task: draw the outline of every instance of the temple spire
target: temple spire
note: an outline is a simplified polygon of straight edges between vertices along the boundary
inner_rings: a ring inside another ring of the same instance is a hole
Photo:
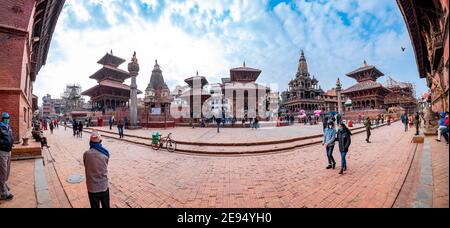
[[[309,75],[307,61],[304,54],[304,50],[302,48],[301,52],[301,56],[299,62],[298,70],[297,75],[297,77],[303,76],[304,77],[309,77]]]
[[[246,67],[246,62],[244,60],[243,65],[243,67]]]

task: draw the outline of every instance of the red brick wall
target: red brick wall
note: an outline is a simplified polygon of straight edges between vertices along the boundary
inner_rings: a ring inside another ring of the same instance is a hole
[[[0,3],[0,38],[0,93],[1,100],[0,107],[0,112],[8,112],[11,116],[11,125],[16,142],[25,135],[31,126],[30,122],[32,114],[31,112],[32,88],[28,67],[31,55],[29,42],[32,31],[35,0],[24,0],[20,1],[12,0],[2,0]]]
[[[448,95],[449,87],[449,69],[447,64],[449,60],[449,34],[443,36],[447,38],[444,43],[444,51],[442,59],[443,68],[442,72],[436,72],[434,76],[435,79],[441,82],[442,88],[444,95],[443,97],[438,97],[436,93],[432,93],[432,100],[434,100],[433,107],[432,107],[435,112],[449,111],[449,93]],[[442,7],[446,10],[446,20],[448,20],[449,10],[449,5],[448,0],[441,0]],[[443,22],[441,25],[441,31],[445,31],[448,32],[448,30],[445,30],[445,25]],[[433,86],[432,91],[437,90]]]
[[[35,5],[35,0],[0,0],[0,15],[3,15],[0,18],[0,24],[7,25],[14,27],[20,28],[25,30],[29,30],[31,16],[33,13]]]

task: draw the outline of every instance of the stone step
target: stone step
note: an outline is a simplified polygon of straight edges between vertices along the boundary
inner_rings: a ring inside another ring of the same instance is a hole
[[[258,146],[265,145],[282,144],[294,142],[299,141],[321,137],[323,137],[323,134],[317,134],[313,135],[284,139],[276,140],[259,141],[240,143],[232,143],[234,142],[226,143],[217,143],[197,142],[193,142],[177,140],[176,141],[178,145],[206,146],[226,147],[245,146]],[[146,137],[128,134],[125,133],[124,136],[127,137],[137,138],[146,140],[150,140],[150,136]],[[97,129],[93,129],[95,130],[99,132],[110,134],[114,134],[118,135],[118,133],[114,131],[110,131]],[[354,127],[356,128],[351,128],[352,131],[360,130],[363,129],[364,131],[364,127]],[[91,130],[92,130],[92,128],[86,128]]]
[[[249,154],[256,154],[276,152],[287,151],[299,148],[308,146],[315,145],[322,143],[322,136],[308,136],[310,137],[305,137],[300,140],[281,143],[278,142],[273,144],[261,144],[245,146],[240,145],[236,146],[231,146],[223,147],[215,145],[197,145],[177,144],[177,148],[176,152],[193,154],[224,155]],[[152,146],[150,138],[139,137],[135,136],[129,136],[123,139],[120,139],[117,133],[102,131],[102,136],[110,138],[144,146],[148,147]],[[361,127],[355,128],[351,133],[354,134],[364,133],[365,129]],[[381,127],[386,125],[375,126],[374,129]],[[91,129],[86,130],[86,132],[90,133]]]

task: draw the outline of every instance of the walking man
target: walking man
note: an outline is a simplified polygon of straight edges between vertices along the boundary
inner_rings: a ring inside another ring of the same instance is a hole
[[[217,124],[217,133],[220,133],[220,125],[222,121],[220,117],[219,117],[215,119]]]
[[[405,132],[409,131],[408,130],[408,119],[409,119],[406,113],[404,113],[401,117],[402,122],[405,126]]]
[[[9,125],[10,117],[6,112],[2,114],[2,118],[0,124],[0,200],[12,200],[14,196],[10,193],[10,189],[7,183],[9,178],[11,161],[11,152],[13,145],[13,141],[14,143],[13,137],[12,130]]]
[[[334,150],[336,137],[336,131],[334,127],[334,123],[331,121],[329,122],[328,123],[328,128],[325,130],[324,135],[323,142],[323,146],[325,146],[328,160],[328,164],[330,164],[325,168],[328,169],[335,169],[336,163],[332,155]]]
[[[416,136],[419,135],[419,130],[421,125],[420,114],[417,112],[414,118],[414,123],[416,130],[416,134],[415,134]]]
[[[109,125],[111,131],[112,129],[113,121],[113,117],[111,116],[109,120]]]
[[[124,126],[121,120],[119,120],[117,127],[118,128],[119,136],[120,138],[124,138]]]
[[[78,134],[80,138],[82,138],[83,128],[83,123],[80,121],[78,124]]]
[[[339,126],[338,134],[339,148],[341,156],[341,169],[339,173],[339,174],[343,175],[345,173],[343,172],[347,170],[347,163],[346,158],[348,151],[349,153],[349,148],[351,144],[351,133],[350,131],[344,123],[341,123]]]
[[[364,125],[366,129],[366,136],[367,134],[366,141],[367,143],[371,143],[370,140],[371,135],[372,125],[371,121],[369,117],[367,117],[365,123],[364,121]]]
[[[54,126],[55,128],[53,121],[50,121],[49,127],[50,129],[51,134],[53,134]]]
[[[78,123],[77,123],[76,119],[73,119],[72,124],[73,131],[73,135],[74,137],[77,136],[78,127]]]
[[[107,149],[102,146],[102,141],[101,137],[98,133],[94,131],[90,138],[90,149],[84,153],[83,157],[83,161],[85,168],[86,182],[88,193],[89,200],[91,208],[110,208],[109,186],[108,173],[108,164],[110,155]]]

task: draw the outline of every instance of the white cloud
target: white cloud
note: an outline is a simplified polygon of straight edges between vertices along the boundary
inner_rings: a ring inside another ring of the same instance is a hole
[[[69,5],[76,16],[78,20],[83,21],[87,21],[91,18],[88,11],[80,2],[81,1],[70,1],[66,4]]]

